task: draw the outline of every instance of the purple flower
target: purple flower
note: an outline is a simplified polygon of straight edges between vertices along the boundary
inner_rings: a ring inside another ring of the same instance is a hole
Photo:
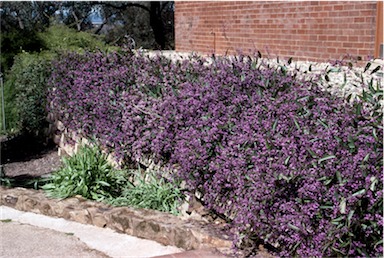
[[[382,180],[383,130],[377,118],[362,118],[355,113],[355,107],[346,106],[343,100],[322,91],[314,83],[297,80],[294,75],[285,73],[283,68],[274,69],[243,57],[233,60],[226,58],[216,58],[211,65],[205,65],[203,59],[196,57],[184,61],[172,62],[163,57],[148,58],[140,55],[132,56],[117,54],[87,53],[83,55],[69,54],[55,61],[49,97],[49,109],[72,131],[79,132],[87,137],[95,137],[121,160],[138,160],[149,155],[158,163],[169,168],[178,168],[172,176],[186,181],[188,190],[201,192],[207,207],[232,218],[232,226],[238,233],[251,234],[270,243],[280,245],[280,255],[293,256],[360,256],[362,251],[377,257],[383,248],[376,244],[382,238],[382,222],[383,184]]]

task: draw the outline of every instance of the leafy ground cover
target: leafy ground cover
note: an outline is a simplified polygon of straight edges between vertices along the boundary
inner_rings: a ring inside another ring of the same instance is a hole
[[[120,160],[136,160],[150,154],[155,161],[176,171],[171,177],[177,181],[184,180],[191,193],[199,192],[207,207],[227,216],[238,233],[237,245],[241,246],[249,239],[256,237],[274,246],[279,254],[285,256],[379,256],[382,252],[383,191],[382,172],[383,143],[382,110],[376,103],[382,100],[383,94],[378,82],[361,83],[366,90],[349,105],[342,99],[320,89],[317,80],[308,81],[287,70],[285,65],[271,66],[258,60],[260,54],[253,57],[213,58],[210,65],[201,56],[173,62],[161,56],[149,58],[145,56],[120,53],[100,53],[70,54],[62,56],[54,63],[49,94],[49,110],[70,130],[88,138],[96,137],[106,150],[114,151]]]
[[[150,209],[166,212],[176,215],[180,215],[180,207],[185,200],[185,196],[181,188],[180,184],[174,182],[170,182],[164,178],[159,176],[159,174],[154,172],[148,172],[143,174],[139,168],[137,171],[130,172],[129,174],[133,181],[126,184],[122,187],[124,188],[119,196],[115,198],[111,198],[106,202],[115,206],[125,206]]]
[[[50,183],[44,185],[43,187],[50,196],[58,198],[65,198],[80,195],[86,198],[100,201],[106,198],[110,198],[118,196],[121,190],[121,188],[127,181],[123,171],[116,170],[108,162],[106,156],[102,153],[100,149],[96,147],[82,146],[74,156],[66,158],[63,158],[63,167],[59,170],[50,176]]]

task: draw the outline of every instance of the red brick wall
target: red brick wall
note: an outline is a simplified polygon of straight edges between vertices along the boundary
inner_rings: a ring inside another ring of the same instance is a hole
[[[238,2],[234,1],[212,2],[179,2],[175,1],[175,47],[177,51],[193,51],[203,53],[232,54],[239,50],[246,52],[258,50],[264,54],[269,52],[271,57],[293,57],[300,60],[327,61],[341,58],[347,54],[365,59],[368,55],[373,55],[375,50],[376,15],[377,1],[348,2],[344,1],[250,1]]]

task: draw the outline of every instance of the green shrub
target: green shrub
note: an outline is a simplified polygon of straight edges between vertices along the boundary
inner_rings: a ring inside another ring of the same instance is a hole
[[[126,185],[122,192],[121,196],[108,200],[108,203],[117,206],[129,206],[139,208],[151,209],[170,213],[175,215],[179,214],[180,201],[184,201],[185,197],[178,184],[168,182],[163,178],[157,178],[154,173],[149,173],[143,176],[142,177],[139,169],[139,173],[133,174],[137,181],[135,184],[130,183]]]
[[[51,182],[42,187],[47,193],[49,196],[57,198],[65,198],[80,195],[85,198],[100,201],[107,198],[113,198],[120,195],[122,186],[127,182],[124,171],[117,170],[110,165],[107,160],[107,156],[97,147],[81,146],[77,153],[73,156],[68,158],[63,158],[63,167],[59,170],[51,175]]]
[[[38,51],[43,47],[43,43],[34,31],[22,30],[16,28],[11,30],[3,31],[0,33],[1,43],[1,53],[0,57],[1,63],[1,72],[5,73],[12,67],[14,58],[15,56],[23,51]]]
[[[15,80],[16,79],[12,78],[6,81],[5,81],[3,85],[4,89],[2,90],[4,90],[3,94],[4,100],[2,99],[0,103],[0,110],[2,110],[2,105],[4,105],[5,121],[6,132],[5,130],[4,132],[3,117],[3,112],[0,112],[1,129],[0,130],[1,134],[11,134],[15,133],[19,127],[18,124],[19,119],[18,118],[18,111],[15,105],[14,106],[15,100],[15,93],[13,85]]]
[[[57,51],[70,51],[81,52],[85,50],[94,51],[99,49],[105,51],[109,49],[109,46],[105,44],[100,36],[92,34],[85,32],[79,32],[73,29],[67,27],[63,25],[53,25],[45,31],[38,34],[38,35],[46,49]]]
[[[46,99],[47,81],[50,75],[51,60],[54,56],[48,52],[44,52],[32,54],[24,51],[15,57],[14,65],[10,71],[4,84],[4,99],[5,117],[7,133],[12,133],[25,132],[33,134],[37,136],[43,136],[44,128],[47,127],[46,114]]]
[[[50,53],[32,54],[25,53],[19,57],[25,64],[21,73],[16,74],[16,80],[14,86],[17,93],[16,100],[16,104],[19,110],[19,115],[21,123],[22,129],[34,134],[41,135],[43,134],[43,130],[48,126],[46,119],[46,100],[48,79],[51,73],[51,57]],[[30,59],[25,57],[29,55]]]
[[[78,32],[63,25],[55,25],[50,27],[45,31],[37,34],[39,44],[46,50],[39,52],[29,52],[23,51],[14,57],[14,61],[12,67],[8,72],[4,84],[4,103],[6,126],[6,133],[1,126],[0,132],[4,134],[26,132],[36,136],[44,136],[45,129],[48,125],[46,119],[47,114],[46,109],[46,96],[47,84],[51,71],[51,62],[61,53],[67,51],[81,52],[86,50],[93,51],[101,50],[108,51],[110,47],[104,43],[101,39],[92,34],[84,32]],[[2,120],[2,114],[0,114],[1,122]],[[2,104],[0,101],[0,109]]]

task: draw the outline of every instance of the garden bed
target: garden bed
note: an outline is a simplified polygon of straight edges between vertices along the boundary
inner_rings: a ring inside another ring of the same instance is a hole
[[[35,139],[32,136],[22,135],[10,138],[4,137],[1,140],[1,150],[2,170],[3,176],[13,181],[13,185],[23,185],[29,181],[49,174],[58,169],[61,165],[61,161],[56,146],[52,143],[45,144],[40,141]]]
[[[266,60],[257,52],[255,56],[221,57],[204,58],[192,56],[175,61],[159,56],[151,57],[122,52],[106,53],[65,54],[54,62],[49,91],[49,111],[53,120],[59,120],[67,135],[88,139],[95,139],[105,152],[112,154],[120,164],[136,164],[148,159],[164,168],[162,176],[171,182],[183,182],[185,190],[192,196],[198,196],[206,207],[227,218],[237,237],[235,243],[239,248],[262,241],[274,246],[279,255],[324,256],[375,254],[381,253],[382,213],[382,109],[383,97],[379,67],[371,64],[356,70],[347,63],[340,62],[321,68],[314,64],[302,64],[288,60]],[[70,136],[67,143],[76,144]]]

